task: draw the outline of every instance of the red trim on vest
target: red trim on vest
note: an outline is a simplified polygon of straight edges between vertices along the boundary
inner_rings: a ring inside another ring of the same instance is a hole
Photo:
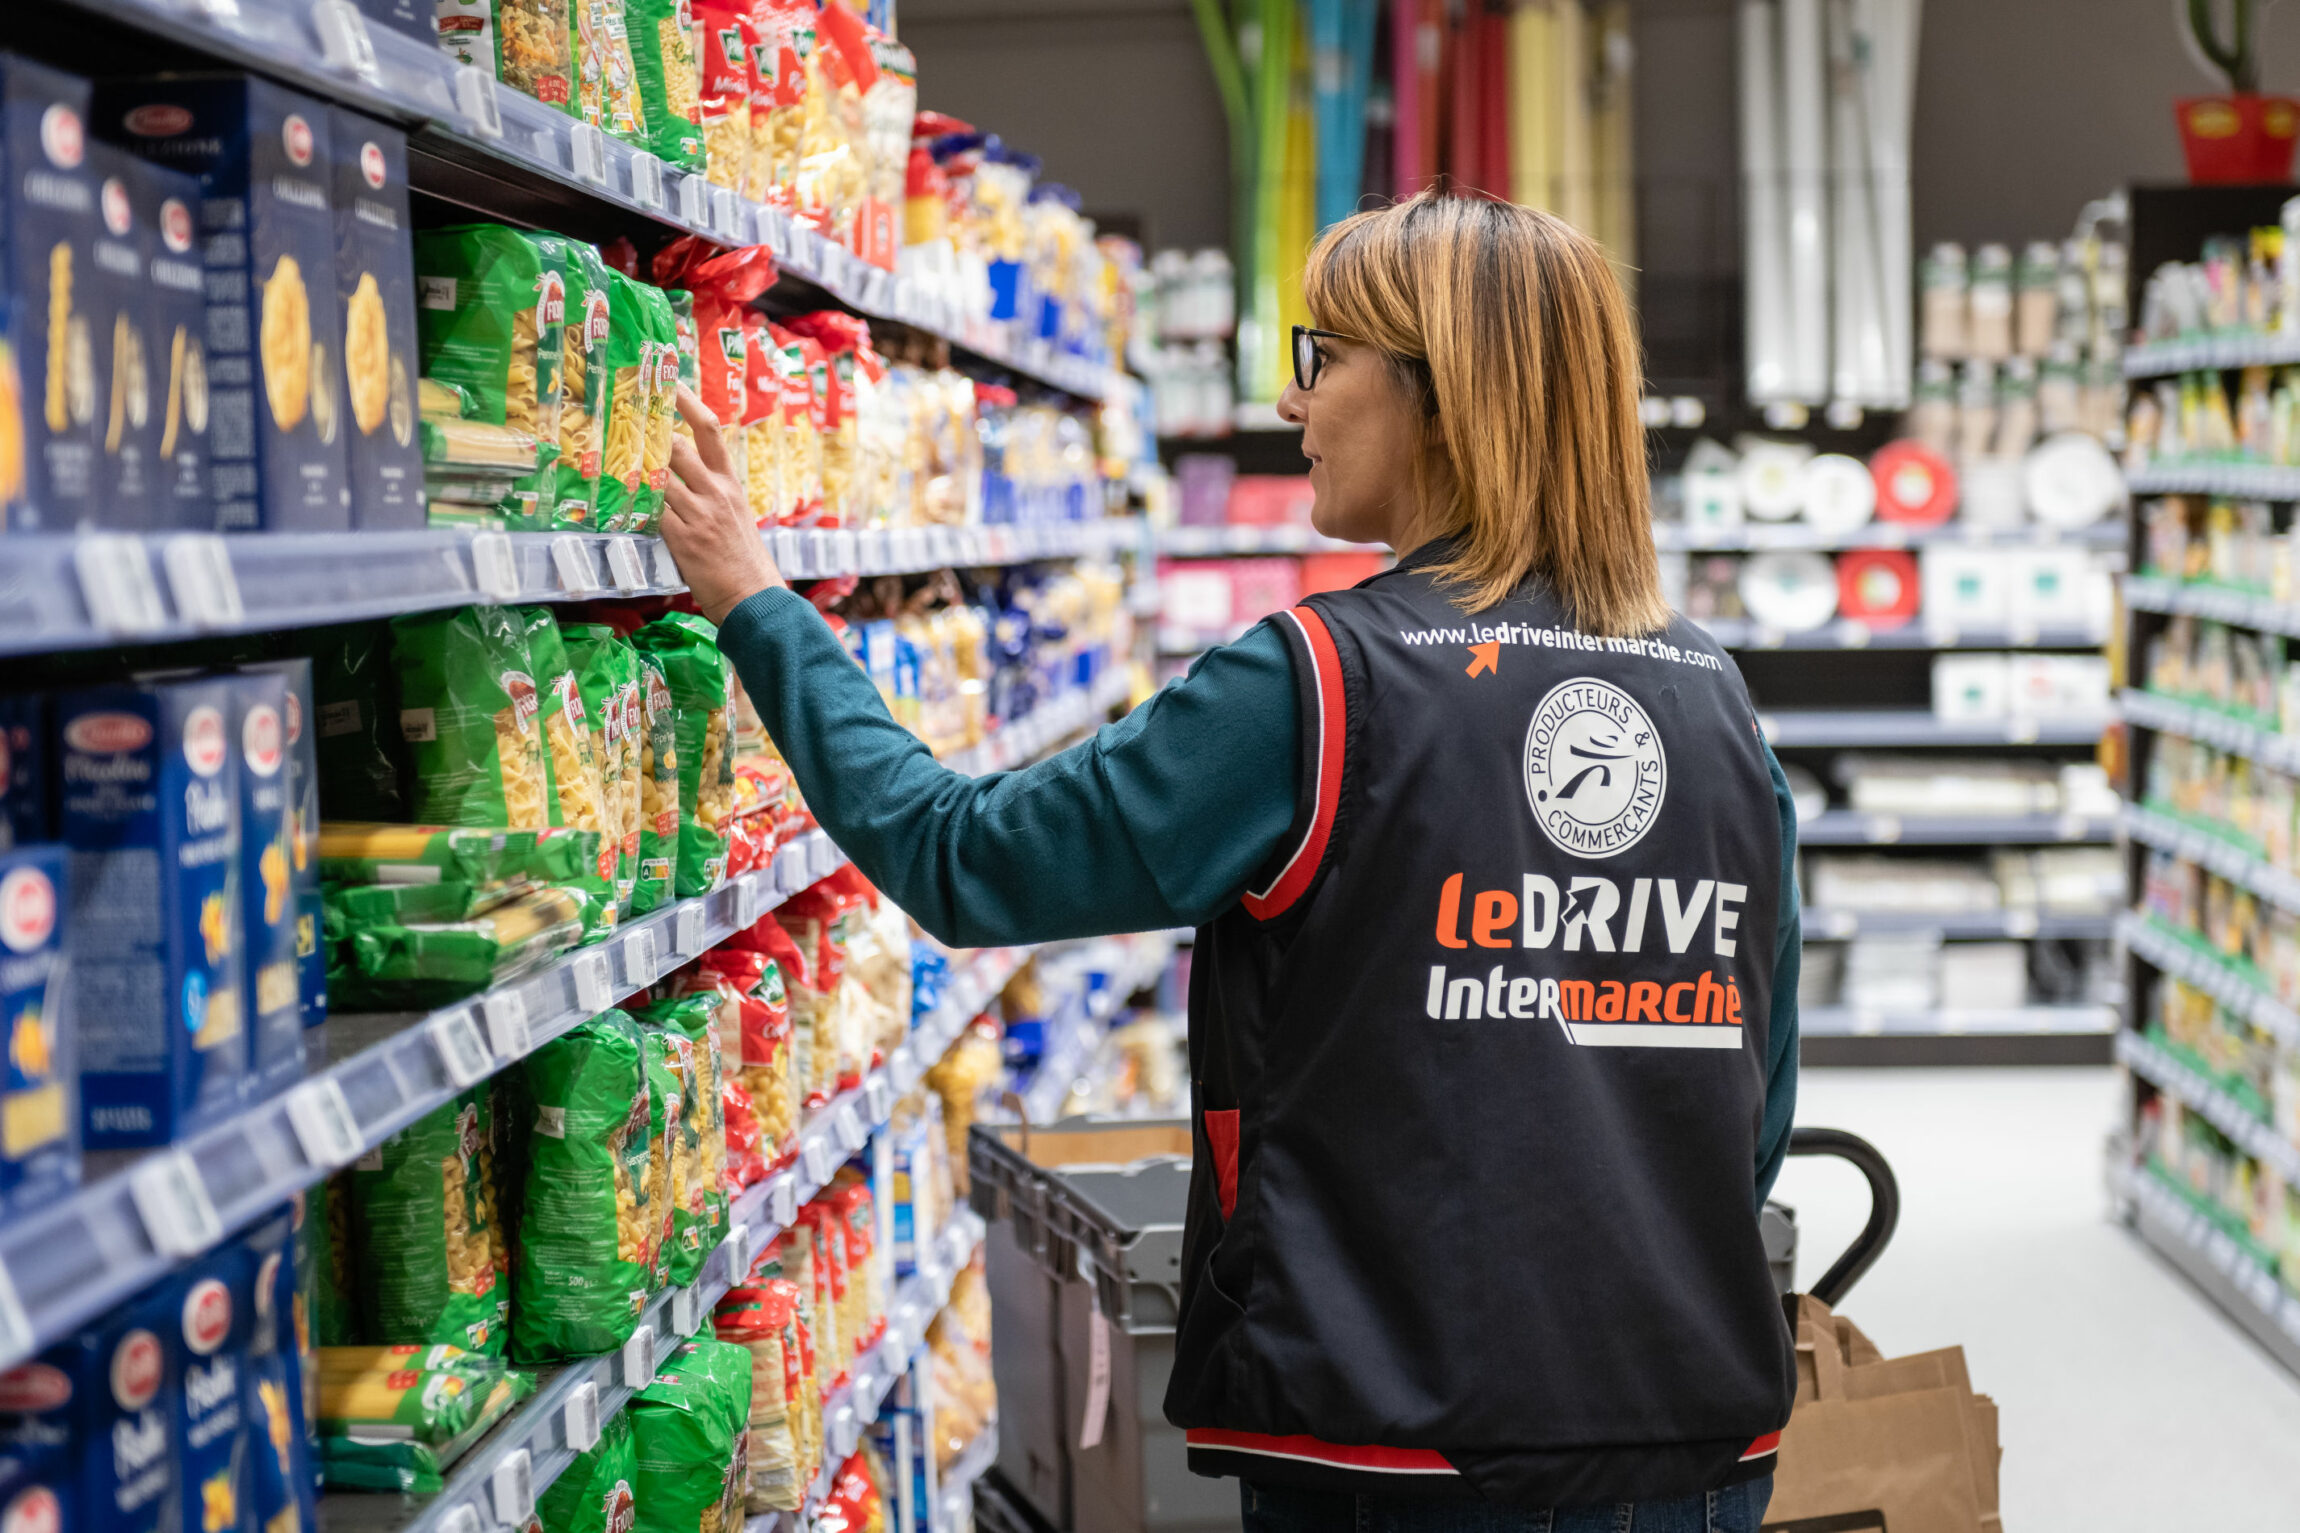
[[[1219,1200],[1223,1217],[1227,1222],[1233,1215],[1237,1192],[1239,1140],[1239,1109],[1217,1110],[1208,1109],[1203,1113],[1207,1136],[1213,1152]]]
[[[1313,609],[1299,605],[1286,613],[1301,631],[1310,654],[1318,703],[1317,768],[1314,806],[1308,832],[1270,888],[1241,896],[1246,912],[1256,920],[1269,920],[1294,904],[1306,891],[1321,864],[1336,813],[1342,777],[1346,711],[1338,654],[1328,627]]]
[[[1742,1462],[1773,1454],[1778,1450],[1782,1434],[1779,1430],[1760,1437],[1754,1441],[1741,1457]]]
[[[1436,1450],[1391,1448],[1374,1445],[1336,1445],[1305,1435],[1279,1436],[1211,1428],[1197,1428],[1186,1431],[1188,1448],[1233,1452],[1310,1462],[1343,1469],[1396,1474],[1458,1474],[1457,1470]]]

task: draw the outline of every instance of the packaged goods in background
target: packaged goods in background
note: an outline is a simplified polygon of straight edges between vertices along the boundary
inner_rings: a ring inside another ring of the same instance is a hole
[[[232,885],[239,848],[239,770],[229,733],[230,682],[199,680],[96,688],[63,694],[57,701],[63,839],[70,849],[69,890],[84,1137],[90,1150],[172,1143],[236,1107],[248,1064],[239,910]]]
[[[641,284],[608,267],[609,337],[606,350],[607,398],[602,427],[602,462],[598,492],[598,526],[605,531],[639,531],[644,508],[641,493],[646,483],[646,452],[655,378],[654,335]]]
[[[598,490],[604,450],[604,432],[609,406],[607,352],[611,323],[608,272],[595,247],[570,241],[567,271],[561,374],[562,405],[559,420],[559,449],[554,471],[553,525],[585,529],[598,525]]]
[[[288,796],[289,874],[295,912],[295,949],[299,978],[299,1004],[304,1027],[319,1026],[327,1017],[326,954],[322,945],[323,903],[318,872],[320,785],[312,695],[313,663],[307,658],[296,658],[243,666],[247,673],[280,675],[284,685],[284,746]]]
[[[601,935],[616,928],[621,916],[615,882],[620,853],[619,826],[610,819],[577,675],[567,656],[553,612],[548,606],[517,609],[526,633],[537,689],[548,802],[553,824],[595,838],[596,858],[582,873],[577,887],[585,899],[583,915],[587,937]]]
[[[312,1184],[304,1193],[306,1215],[301,1231],[302,1249],[299,1255],[299,1282],[304,1321],[318,1361],[318,1371],[324,1371],[327,1354],[334,1349],[347,1348],[362,1340],[354,1297],[357,1260],[348,1180],[341,1173]],[[307,1392],[307,1408],[316,1404]]]
[[[744,1347],[705,1338],[682,1345],[628,1407],[632,1420],[636,1474],[636,1533],[715,1533],[740,1526],[744,1518],[743,1468],[752,1385],[752,1356]]]
[[[637,743],[626,716],[636,711],[637,661],[635,652],[606,625],[569,624],[559,630],[576,680],[591,751],[599,769],[601,805],[605,819],[603,845],[611,845],[615,854],[614,895],[620,917],[631,915],[637,877],[640,808]]]
[[[307,1412],[305,1367],[294,1313],[297,1295],[295,1214],[286,1208],[260,1222],[244,1239],[253,1272],[251,1325],[242,1406],[247,1429],[249,1524],[258,1529],[316,1529],[316,1472]]]
[[[595,840],[580,832],[492,827],[456,827],[324,821],[321,828],[320,853],[322,883],[332,886],[455,882],[508,896],[529,892],[531,886],[569,882],[581,876],[583,863],[597,852]]]
[[[365,530],[421,527],[426,521],[421,443],[418,439],[416,392],[419,357],[405,137],[400,130],[337,107],[332,112],[331,137],[336,150],[334,198],[337,244],[337,288],[343,316],[342,351],[348,398],[347,457],[354,527]]]
[[[673,383],[671,426],[674,436],[692,444],[694,440],[692,427],[677,406],[677,391],[697,392],[700,387],[700,359],[693,294],[687,290],[666,288],[663,293],[670,310],[673,325],[675,368]],[[665,488],[668,484],[668,470],[666,465]]]
[[[667,293],[641,281],[631,285],[641,302],[651,347],[648,408],[642,455],[643,480],[636,497],[633,531],[650,534],[657,529],[668,484],[671,447],[677,419],[676,396],[680,369],[677,324]]]
[[[679,765],[679,821],[677,835],[676,892],[681,899],[706,893],[723,879],[726,855],[725,827],[731,814],[734,778],[731,733],[731,671],[717,647],[709,622],[689,614],[667,614],[635,632],[632,642],[660,662],[674,707]]]
[[[351,1010],[380,1010],[434,1007],[511,982],[538,969],[583,940],[591,897],[569,887],[534,887],[453,918],[434,922],[413,918],[397,924],[353,925],[339,948],[339,965],[329,981]],[[586,860],[598,842],[585,833],[568,833],[580,840]]]
[[[649,1092],[638,1027],[627,1014],[613,1010],[592,1018],[528,1055],[521,1068],[521,1085],[532,1112],[514,1271],[512,1351],[522,1362],[610,1352],[628,1338],[647,1300],[655,1251],[651,1233],[661,1217],[662,1192],[650,1183],[650,1151],[662,1105]]]
[[[208,308],[209,457],[218,528],[225,530],[343,531],[351,525],[342,365],[343,320],[337,295],[332,150],[328,108],[262,80],[236,76],[187,76],[153,80],[104,81],[97,90],[96,131],[131,151],[200,177]]]
[[[499,1213],[489,1092],[467,1091],[360,1157],[347,1180],[353,1236],[364,1255],[356,1280],[362,1334],[379,1343],[418,1346],[444,1344],[476,1357],[500,1357],[507,1344],[510,1275]]]
[[[49,790],[52,779],[53,742],[49,727],[49,700],[44,693],[0,695],[0,849],[54,839],[55,831]]]
[[[635,1485],[637,1476],[634,1441],[630,1412],[619,1412],[601,1423],[599,1441],[575,1459],[561,1475],[537,1496],[536,1517],[543,1533],[629,1533],[636,1519]]]
[[[157,525],[159,419],[153,396],[151,306],[147,272],[154,232],[134,190],[133,157],[110,145],[94,142],[85,148],[85,169],[96,190],[99,215],[89,245],[85,280],[77,302],[84,309],[94,367],[92,382],[96,396],[97,470],[91,513],[101,525],[140,529]]]
[[[645,1201],[648,1293],[659,1292],[669,1281],[668,1265],[679,1228],[682,1182],[693,1156],[682,1153],[684,1137],[682,1113],[691,1078],[688,1061],[657,1032],[642,1025],[640,1029],[642,1067],[650,1110],[647,1169],[641,1186]]]
[[[640,857],[633,910],[644,914],[675,896],[677,867],[681,841],[682,809],[682,747],[678,729],[679,717],[662,659],[647,649],[635,646],[639,669],[641,711],[639,749],[641,801]]]
[[[254,1261],[245,1245],[234,1241],[199,1259],[166,1285],[174,1311],[167,1344],[172,1355],[167,1376],[173,1401],[170,1441],[175,1473],[174,1528],[239,1528],[246,1516],[252,1443],[244,1397],[245,1377],[254,1325]]]
[[[318,1376],[341,1376],[404,1371],[494,1373],[505,1367],[500,1357],[473,1352],[450,1344],[404,1345],[323,1345],[316,1349],[315,1363]]]
[[[698,0],[693,7],[693,32],[700,65],[699,114],[710,182],[755,201],[764,187],[752,177],[751,85],[755,36],[747,4],[728,0]]]
[[[399,726],[413,766],[411,812],[418,821],[432,824],[538,830],[553,824],[540,721],[541,703],[522,621],[515,611],[489,605],[398,618],[392,623],[400,700]]]
[[[0,1087],[0,1213],[12,1218],[49,1203],[77,1184],[80,1172],[80,1123],[75,1059],[78,1031],[63,1012],[67,988],[65,927],[66,853],[60,845],[35,843],[0,852],[0,1033],[8,1050]]]
[[[235,753],[239,793],[238,852],[234,869],[246,1000],[249,1058],[245,1089],[256,1098],[269,1098],[302,1077],[304,1069],[302,986],[297,953],[294,822],[287,736],[287,678],[276,672],[250,672],[229,677],[228,737]]]
[[[173,1400],[165,1391],[168,1341],[179,1323],[174,1285],[163,1282],[131,1298],[90,1326],[0,1375],[0,1434],[23,1458],[53,1464],[79,1527],[107,1527],[123,1533],[154,1533],[173,1524],[174,1479],[169,1456],[169,1429]]]
[[[720,1084],[723,1071],[715,1030],[715,997],[695,996],[651,1004],[637,1016],[648,1042],[661,1050],[666,1067],[675,1070],[679,1084],[679,1109],[673,1121],[667,1114],[666,1138],[671,1148],[672,1175],[669,1190],[673,1202],[671,1240],[664,1264],[670,1284],[685,1286],[694,1283],[710,1253],[724,1237],[728,1220],[726,1195],[722,1185],[726,1131]]]
[[[690,0],[624,0],[630,51],[644,118],[638,145],[656,154],[669,167],[694,173],[706,170],[699,104],[700,75]]]
[[[140,205],[139,220],[149,223],[147,369],[150,407],[156,426],[153,519],[158,527],[209,530],[215,526],[207,451],[211,407],[203,256],[198,246],[197,222],[202,196],[198,178],[149,160],[131,157],[130,192]]]
[[[483,1374],[457,1369],[440,1372],[399,1371],[356,1375],[322,1374],[317,1391],[322,1476],[329,1489],[432,1493],[442,1488],[447,1474],[474,1443],[535,1389],[532,1373],[500,1368]]]
[[[468,402],[467,417],[486,424],[509,427],[536,439],[538,468],[519,477],[502,512],[513,527],[540,528],[550,521],[542,496],[558,491],[553,469],[559,453],[567,271],[572,259],[569,242],[556,236],[530,234],[496,225],[477,224],[425,231],[413,241],[422,376],[462,388]]]
[[[96,338],[88,302],[90,251],[100,218],[95,185],[85,158],[92,89],[87,81],[13,55],[0,54],[0,95],[4,95],[6,239],[0,255],[8,264],[6,290],[13,328],[14,388],[25,435],[20,464],[0,463],[0,505],[16,501],[7,523],[11,530],[69,529],[92,514],[98,474]]]
[[[751,1390],[744,1451],[745,1467],[742,1488],[745,1510],[754,1515],[799,1508],[808,1482],[800,1477],[799,1418],[803,1419],[800,1343],[796,1330],[795,1287],[785,1281],[731,1287],[714,1311],[714,1334],[718,1341],[743,1348],[751,1358]]]
[[[570,111],[574,85],[569,0],[437,0],[436,19],[439,44],[460,62],[486,70],[509,87],[547,104]]]

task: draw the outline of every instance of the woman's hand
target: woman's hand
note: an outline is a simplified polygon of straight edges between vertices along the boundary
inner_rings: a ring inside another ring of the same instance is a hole
[[[716,418],[691,389],[679,388],[676,406],[693,431],[694,443],[674,436],[661,528],[662,535],[701,612],[717,625],[745,599],[764,590],[787,585],[766,547],[748,502],[745,485],[734,474]]]

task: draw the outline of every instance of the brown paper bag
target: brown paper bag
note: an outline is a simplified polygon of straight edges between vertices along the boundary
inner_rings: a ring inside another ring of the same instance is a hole
[[[1797,1319],[1798,1392],[1793,1416],[1783,1435],[1765,1533],[2001,1533],[1997,1515],[1997,1425],[1995,1404],[1971,1391],[1961,1347],[1887,1360],[1855,1326],[1809,1296],[1799,1297]]]

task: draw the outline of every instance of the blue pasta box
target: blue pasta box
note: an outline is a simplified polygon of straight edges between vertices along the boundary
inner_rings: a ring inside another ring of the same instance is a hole
[[[217,518],[209,489],[207,442],[211,414],[204,270],[196,231],[202,191],[195,177],[131,155],[131,193],[139,200],[139,221],[149,227],[147,301],[151,397],[157,436],[152,522],[161,529],[214,530]]]
[[[47,718],[48,699],[44,693],[0,695],[0,849],[55,839],[53,808],[51,801],[50,740]]]
[[[207,289],[208,456],[219,530],[347,530],[350,526],[342,368],[344,330],[336,285],[329,112],[325,105],[262,80],[241,76],[188,75],[152,80],[107,80],[97,84],[93,117],[98,134],[139,155],[200,178],[200,230]]]
[[[165,1285],[174,1301],[174,1329],[170,1339],[173,1404],[169,1439],[176,1468],[175,1530],[185,1533],[235,1533],[255,1526],[249,1516],[253,1444],[244,1392],[255,1325],[254,1260],[246,1245],[234,1242],[213,1251]]]
[[[242,671],[225,678],[231,696],[226,728],[237,753],[240,821],[236,878],[247,1002],[249,1065],[242,1089],[253,1098],[269,1098],[301,1079],[304,1071],[303,1028],[296,926],[300,914],[293,870],[296,854],[286,676],[278,672]]]
[[[299,979],[299,1005],[303,1027],[319,1026],[327,1020],[327,953],[323,943],[323,902],[318,874],[319,780],[312,694],[313,663],[307,657],[249,664],[240,669],[251,674],[277,674],[285,681],[285,737],[290,847],[289,872],[295,899],[295,947]]]
[[[96,186],[99,215],[91,241],[86,281],[78,302],[85,306],[96,399],[96,484],[88,519],[94,525],[141,530],[155,525],[160,415],[153,399],[148,262],[152,236],[149,214],[131,190],[135,158],[110,144],[87,144],[85,166]]]
[[[0,1067],[0,1212],[11,1218],[47,1204],[78,1184],[80,1131],[72,1054],[77,1033],[65,1012],[68,968],[64,927],[66,853],[59,844],[31,844],[0,853],[0,1028],[4,1028],[6,1059]]]
[[[70,851],[68,882],[84,1147],[91,1150],[173,1143],[235,1109],[248,1067],[239,907],[234,886],[239,854],[239,756],[231,740],[232,686],[227,680],[203,678],[94,688],[61,694],[57,700],[61,836]]]
[[[89,170],[86,136],[91,100],[90,82],[13,55],[0,53],[0,159],[6,160],[0,188],[0,271],[11,327],[24,433],[23,483],[8,522],[9,530],[69,530],[90,516],[97,490],[97,338],[89,311],[91,250],[98,224],[97,192]]]
[[[244,1239],[253,1269],[253,1314],[243,1392],[243,1413],[248,1425],[252,1526],[258,1530],[317,1530],[315,1456],[307,1422],[302,1354],[293,1314],[297,1295],[295,1214],[284,1208],[259,1222]]]
[[[74,1533],[78,1526],[73,1514],[68,1460],[63,1456],[15,1447],[0,1453],[0,1528],[9,1533]]]
[[[337,107],[330,122],[335,164],[334,211],[337,234],[337,285],[344,316],[344,366],[350,414],[346,434],[354,526],[363,529],[424,527],[428,520],[416,397],[418,350],[406,145],[402,131]]]
[[[170,1285],[161,1283],[118,1307],[94,1325],[0,1375],[0,1438],[60,1452],[66,1458],[70,1501],[85,1527],[113,1533],[156,1533],[173,1510],[174,1475],[169,1453],[170,1402],[165,1392],[166,1342],[178,1321]]]

